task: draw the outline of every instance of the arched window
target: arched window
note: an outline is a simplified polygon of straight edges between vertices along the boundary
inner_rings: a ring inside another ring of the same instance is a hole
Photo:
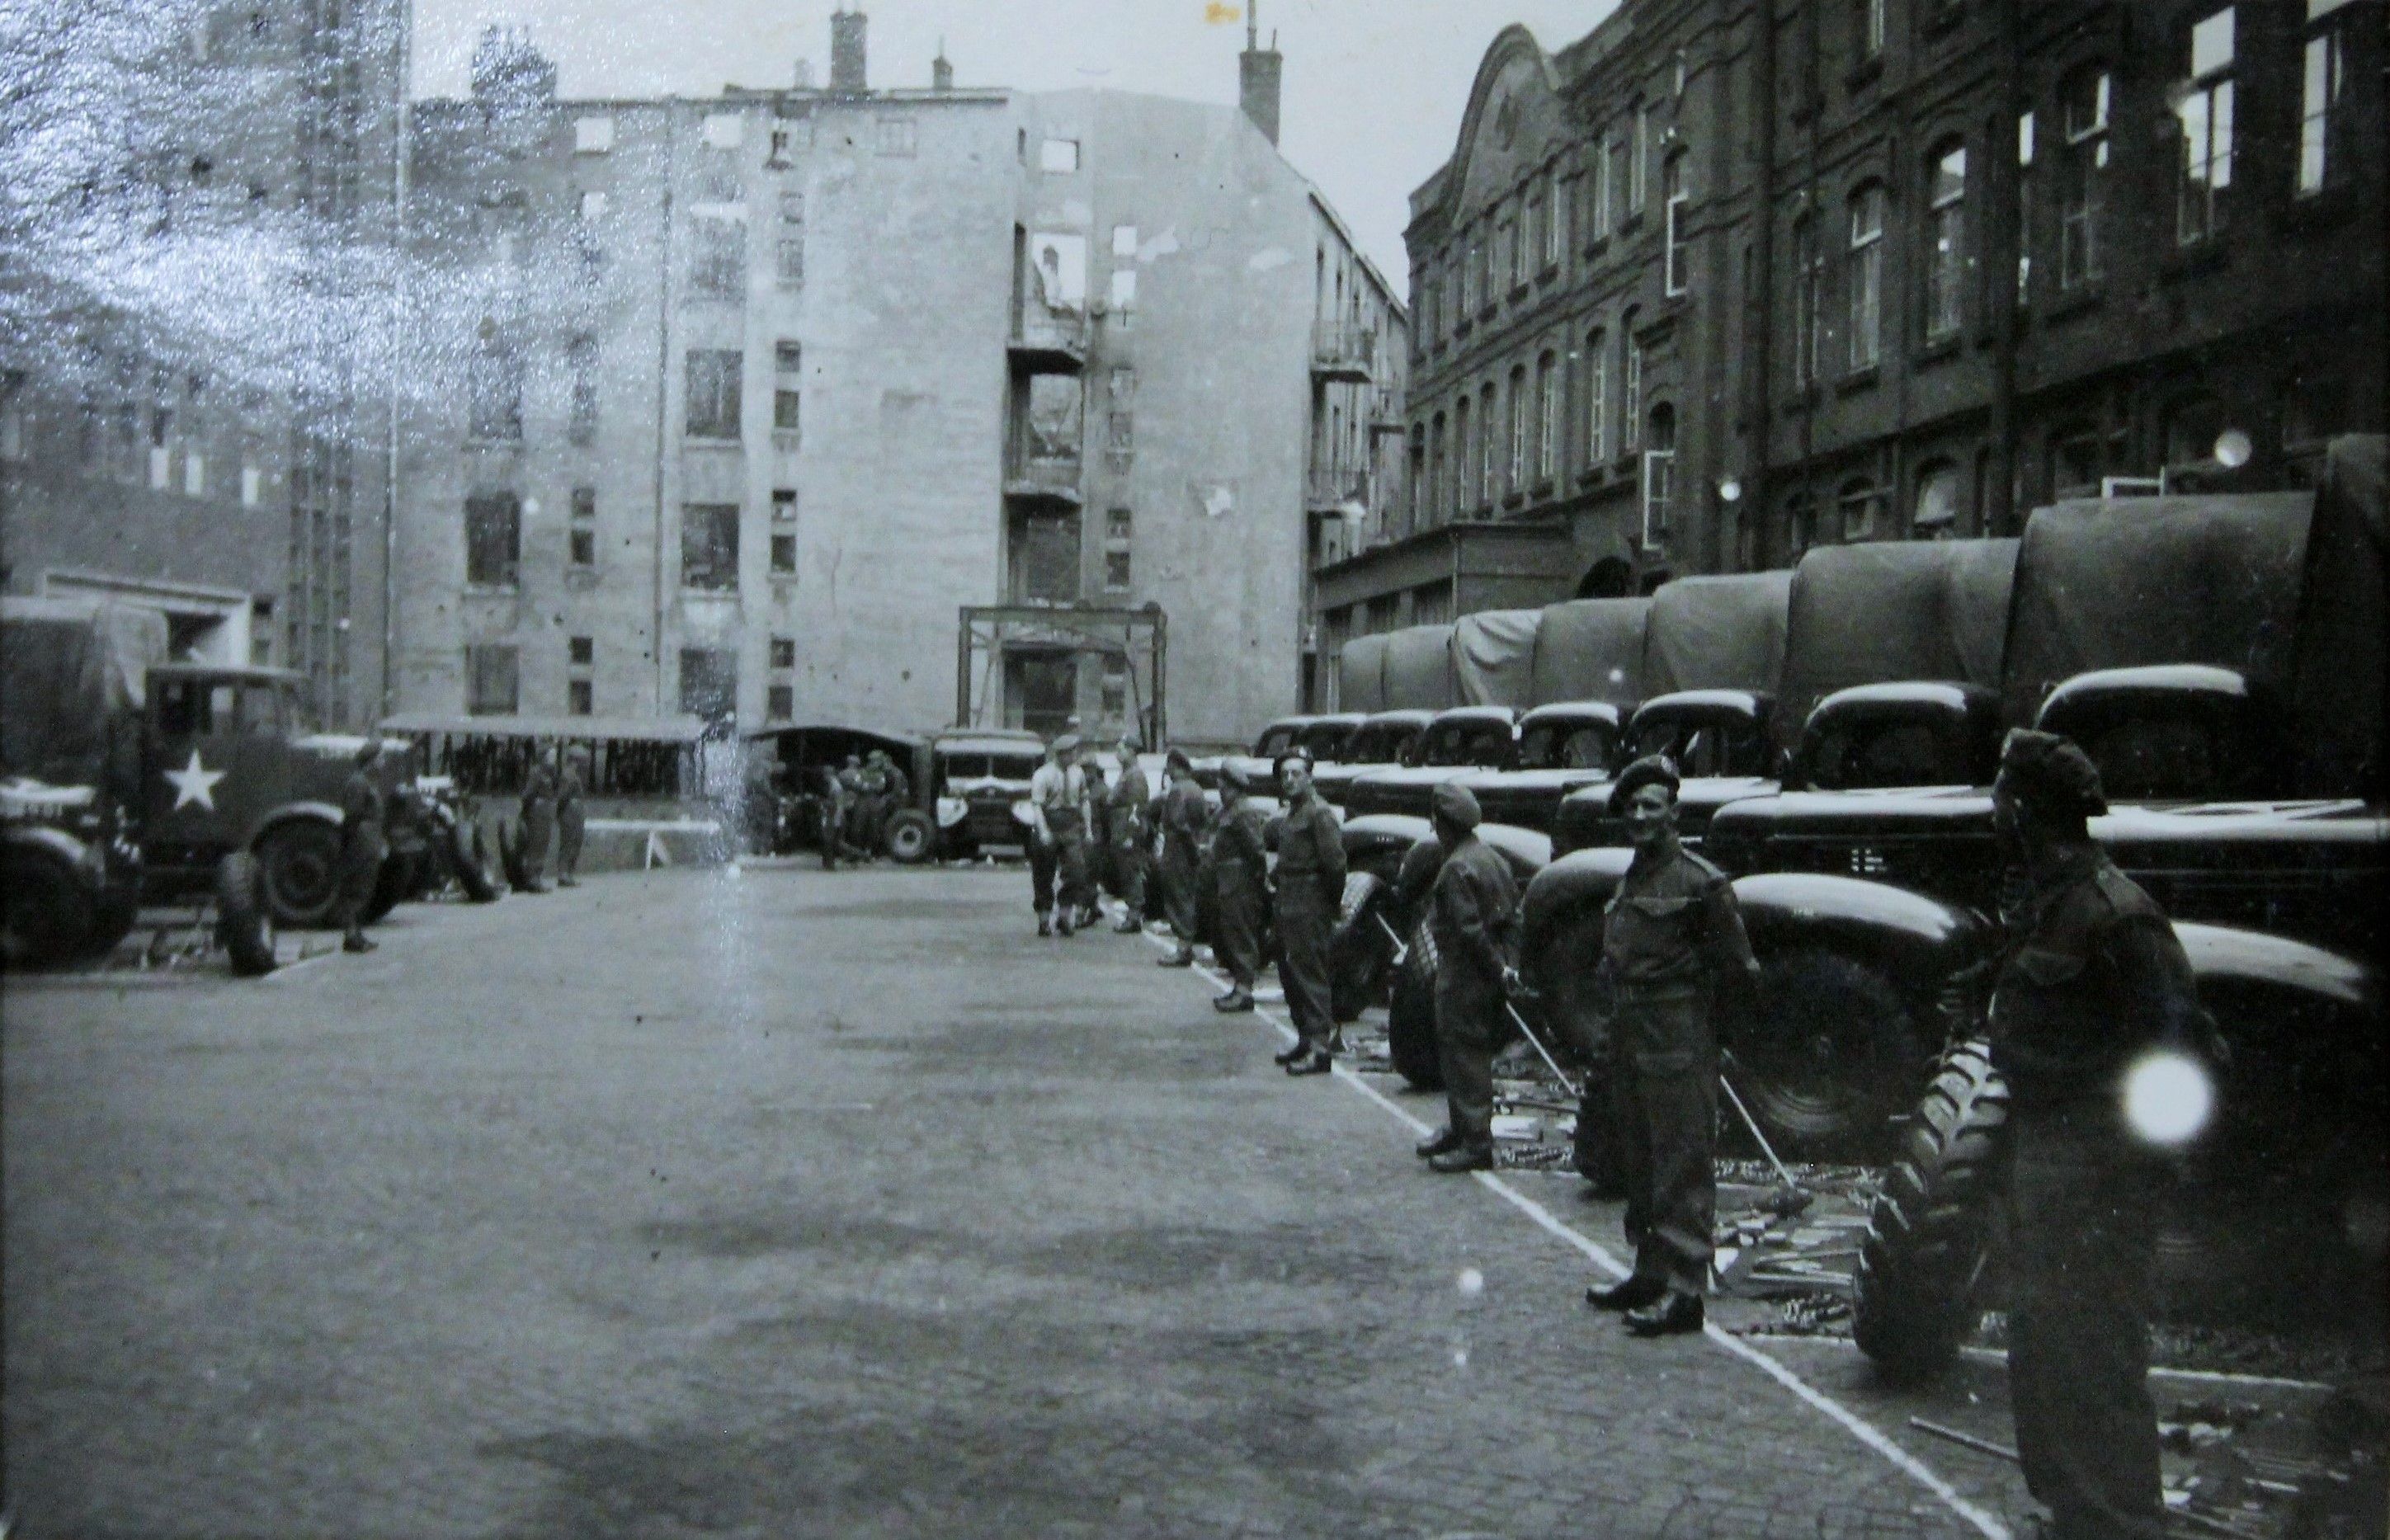
[[[1663,169],[1664,271],[1664,292],[1673,297],[1687,291],[1689,280],[1683,225],[1690,199],[1686,177],[1687,152],[1680,148],[1669,154]]]
[[[1471,430],[1471,401],[1464,394],[1457,403],[1454,411],[1454,476],[1452,505],[1453,518],[1474,506],[1475,477],[1474,461],[1474,441]]]
[[[2111,75],[2103,66],[2092,64],[2077,68],[2062,82],[2060,93],[2063,144],[2060,149],[2057,199],[2060,230],[2059,283],[2062,289],[2072,289],[2096,280],[2101,274],[2103,252],[2103,215],[2110,155]]]
[[[1962,327],[1961,298],[1965,256],[1964,205],[1966,187],[1966,148],[1961,142],[1943,145],[1929,158],[1927,169],[1927,211],[1924,334],[1934,341],[1957,335]]]
[[[1536,374],[1536,421],[1535,478],[1538,482],[1548,481],[1556,473],[1559,401],[1554,353],[1546,351],[1538,358]]]
[[[1429,443],[1428,497],[1425,513],[1430,521],[1441,522],[1447,519],[1449,510],[1446,457],[1446,417],[1438,412],[1432,420]]]
[[[1610,458],[1607,387],[1609,374],[1605,334],[1598,328],[1589,333],[1584,349],[1585,414],[1587,436],[1587,460],[1588,468],[1603,466]]]
[[[1654,405],[1650,412],[1648,444],[1642,455],[1642,537],[1646,545],[1664,545],[1671,524],[1676,440],[1676,417],[1673,406],[1664,402]]]
[[[1576,586],[1575,597],[1581,598],[1624,597],[1629,595],[1632,584],[1632,567],[1624,558],[1611,556],[1599,559],[1587,570]]]
[[[1523,365],[1511,369],[1509,380],[1508,417],[1508,462],[1504,491],[1513,493],[1523,490],[1526,483],[1526,457],[1529,406],[1526,372]]]
[[[1622,390],[1620,417],[1622,453],[1633,453],[1640,447],[1643,355],[1641,345],[1634,336],[1638,312],[1629,308],[1622,317],[1620,345]]]
[[[1491,505],[1497,498],[1497,481],[1499,452],[1497,447],[1497,387],[1490,380],[1481,391],[1479,404],[1479,436],[1481,446],[1479,460],[1480,483],[1473,490],[1476,503],[1481,506]]]
[[[1838,497],[1844,541],[1861,541],[1875,538],[1879,532],[1879,512],[1882,499],[1873,480],[1863,476],[1849,479],[1841,485]]]
[[[1792,314],[1794,331],[1792,354],[1795,384],[1805,387],[1820,379],[1824,349],[1825,315],[1825,268],[1817,216],[1805,213],[1794,225],[1792,232],[1793,279]]]
[[[1848,366],[1853,372],[1872,367],[1880,361],[1883,262],[1883,225],[1884,190],[1880,184],[1868,184],[1853,193],[1848,202],[1845,296],[1847,306]]]
[[[1911,520],[1913,533],[1920,538],[1946,538],[1957,533],[1960,487],[1960,475],[1955,464],[1938,460],[1920,469]]]

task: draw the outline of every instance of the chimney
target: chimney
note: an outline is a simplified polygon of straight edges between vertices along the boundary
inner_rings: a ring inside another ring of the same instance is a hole
[[[829,89],[833,95],[859,96],[867,93],[866,71],[866,15],[861,11],[840,8],[831,17],[832,57]]]
[[[938,53],[932,62],[932,89],[939,92],[950,92],[954,86],[954,72],[952,64],[944,55],[944,39],[940,38]]]
[[[1241,109],[1274,147],[1279,141],[1283,56],[1277,50],[1275,32],[1267,51],[1258,47],[1256,0],[1247,0],[1248,45],[1240,58],[1240,90]]]
[[[793,74],[793,83],[796,89],[809,91],[815,89],[815,80],[812,63],[809,58],[801,57],[796,59]]]

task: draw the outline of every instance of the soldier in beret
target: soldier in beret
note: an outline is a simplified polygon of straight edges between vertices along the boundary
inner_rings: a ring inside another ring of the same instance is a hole
[[[1475,835],[1482,813],[1471,792],[1449,780],[1433,789],[1432,812],[1436,839],[1446,853],[1430,893],[1430,925],[1436,950],[1434,1001],[1437,1045],[1448,1105],[1447,1126],[1417,1148],[1439,1174],[1492,1168],[1493,1054],[1505,996],[1517,986],[1513,956],[1519,889],[1507,863]]]
[[[2056,1537],[2159,1536],[2164,1531],[2156,1418],[2145,1385],[2152,1206],[2165,1172],[2162,1157],[2131,1132],[2125,1112],[2126,1077],[2152,1053],[2175,1052],[2212,1077],[2225,1054],[2197,1000],[2190,963],[2165,916],[2089,836],[2086,820],[2107,810],[2098,768],[2073,742],[2055,735],[2019,729],[2006,738],[1993,791],[1995,822],[2022,879],[2022,897],[2002,914],[2007,946],[1991,1005],[1992,1059],[2010,1085],[2010,1379],[2019,1455],[2030,1492],[2051,1509]]]
[[[1610,1080],[1614,1138],[1626,1190],[1625,1232],[1638,1248],[1635,1272],[1618,1286],[1587,1290],[1587,1300],[1599,1307],[1622,1312],[1627,1328],[1640,1337],[1699,1331],[1703,1326],[1715,1198],[1714,1153],[1718,1060],[1712,1001],[1718,985],[1755,986],[1759,974],[1730,885],[1717,867],[1682,849],[1676,828],[1677,768],[1665,758],[1646,755],[1623,770],[1611,797],[1613,814],[1625,818],[1635,853],[1607,907],[1600,975],[1613,1001]]]
[[[1338,1033],[1331,1005],[1327,961],[1330,939],[1342,901],[1346,864],[1338,817],[1312,789],[1310,754],[1299,750],[1281,756],[1277,766],[1285,809],[1279,835],[1279,859],[1275,876],[1275,916],[1279,950],[1279,973],[1289,1017],[1299,1037],[1295,1046],[1278,1057],[1290,1075],[1323,1074],[1331,1070],[1330,1048]]]

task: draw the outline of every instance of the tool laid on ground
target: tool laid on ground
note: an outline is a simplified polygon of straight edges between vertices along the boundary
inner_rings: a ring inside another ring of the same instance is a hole
[[[1813,1195],[1802,1187],[1778,1155],[1731,1083],[1730,1077],[1722,1070],[1719,1078],[1720,1084],[1783,1184],[1781,1194],[1770,1200],[1769,1209],[1789,1217],[1805,1211],[1813,1200]],[[1724,1068],[1737,1068],[1731,1053],[1721,1047],[1720,1058]]]
[[[1511,1020],[1571,1097],[1582,1098],[1584,1089],[1565,1073],[1515,1006],[1505,1000],[1504,1007]]]
[[[2022,1463],[2019,1454],[2013,1449],[1912,1415],[1908,1419],[1908,1425],[1919,1431],[1970,1449],[2014,1463]]]

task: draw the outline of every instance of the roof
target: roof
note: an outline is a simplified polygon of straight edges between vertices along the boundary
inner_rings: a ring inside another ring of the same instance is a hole
[[[753,730],[741,736],[749,741],[777,738],[790,733],[843,733],[919,746],[928,740],[923,736],[909,732],[861,726],[847,723],[829,722],[782,723]]]
[[[148,671],[152,678],[169,679],[196,676],[303,684],[307,676],[294,670],[256,665],[182,661],[152,663]]]
[[[706,736],[706,724],[696,716],[642,717],[478,715],[429,712],[397,713],[379,725],[384,733],[433,733],[514,738],[693,743]]]
[[[932,739],[933,747],[940,752],[971,751],[1043,754],[1045,741],[1034,733],[1007,730],[965,730],[941,734]]]
[[[1617,706],[1610,702],[1595,700],[1552,701],[1531,708],[1519,718],[1521,727],[1542,725],[1556,721],[1599,721],[1616,725],[1623,714]]]

